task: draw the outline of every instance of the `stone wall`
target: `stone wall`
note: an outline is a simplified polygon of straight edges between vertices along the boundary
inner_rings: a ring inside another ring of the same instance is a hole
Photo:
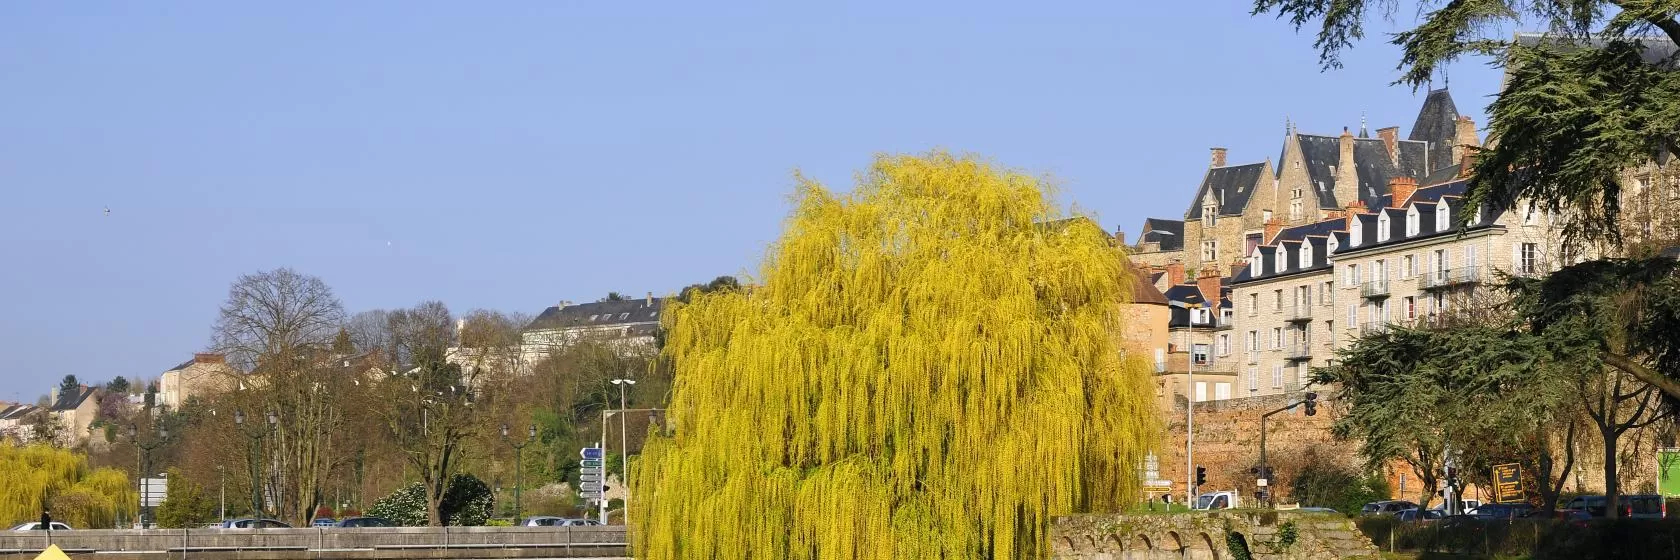
[[[1203,492],[1233,490],[1241,492],[1245,505],[1254,498],[1256,487],[1250,469],[1259,463],[1260,415],[1300,399],[1299,393],[1196,403],[1194,414],[1195,435],[1194,462],[1207,468],[1208,484],[1200,488]],[[1317,416],[1308,417],[1301,408],[1272,416],[1268,421],[1268,459],[1278,480],[1271,482],[1274,487],[1287,489],[1293,475],[1305,461],[1335,461],[1354,468],[1360,464],[1356,444],[1335,441],[1330,432],[1336,413],[1327,393],[1321,392]],[[1161,477],[1173,481],[1175,499],[1183,499],[1185,475],[1185,401],[1181,398],[1163,420],[1166,431],[1156,451]],[[1278,496],[1288,496],[1286,489]]]
[[[1219,560],[1239,557],[1231,551],[1231,545],[1246,547],[1249,557],[1254,559],[1305,560],[1356,558],[1380,558],[1380,551],[1345,517],[1340,515],[1280,511],[1229,510],[1225,511],[1154,515],[1080,515],[1057,518],[1051,524],[1051,558],[1064,560],[1172,559]]]

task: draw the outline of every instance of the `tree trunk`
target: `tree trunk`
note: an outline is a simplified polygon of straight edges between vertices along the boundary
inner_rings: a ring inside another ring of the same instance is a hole
[[[1419,474],[1420,483],[1421,489],[1420,498],[1418,502],[1420,510],[1427,510],[1438,489],[1438,481],[1433,474],[1427,475]]]
[[[1619,439],[1619,433],[1613,428],[1600,430],[1603,440],[1606,507],[1605,517],[1609,519],[1617,519],[1620,513],[1619,502],[1619,489],[1617,457],[1617,443]]]

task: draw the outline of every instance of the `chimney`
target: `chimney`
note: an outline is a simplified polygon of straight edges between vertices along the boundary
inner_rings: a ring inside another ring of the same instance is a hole
[[[1230,265],[1230,276],[1233,277],[1237,276],[1243,269],[1247,267],[1248,263],[1246,262],[1246,258],[1239,258],[1233,260]]]
[[[1209,263],[1201,269],[1196,282],[1198,289],[1207,301],[1207,305],[1216,315],[1220,298],[1220,279],[1219,268],[1216,263]]]
[[[1269,245],[1273,242],[1285,224],[1281,219],[1274,217],[1273,219],[1265,223],[1263,238],[1263,244]]]
[[[1355,200],[1345,207],[1345,217],[1347,221],[1344,225],[1345,229],[1351,230],[1352,223],[1356,219],[1358,215],[1366,213],[1367,209],[1363,201],[1359,200]]]
[[[1179,260],[1173,260],[1166,265],[1166,272],[1169,286],[1175,286],[1185,283],[1185,271],[1183,262]]]
[[[217,353],[194,353],[194,362],[204,364],[214,364],[225,363],[225,356]]]
[[[1398,165],[1398,137],[1399,127],[1385,127],[1377,130],[1377,134],[1384,144],[1391,158],[1391,163]]]
[[[1464,148],[1465,153],[1459,158],[1460,168],[1458,177],[1465,178],[1471,175],[1479,157],[1479,149],[1475,148]]]
[[[1479,147],[1480,143],[1477,138],[1475,126],[1473,120],[1467,116],[1460,116],[1455,123],[1455,136],[1452,150],[1454,160],[1462,162],[1465,155],[1473,151],[1467,148]]]
[[[1339,138],[1339,156],[1335,171],[1335,183],[1333,189],[1336,200],[1340,201],[1361,200],[1354,146],[1354,137],[1345,127]]]
[[[1389,206],[1392,208],[1402,208],[1409,200],[1418,188],[1416,180],[1409,177],[1395,177],[1390,179],[1389,183],[1389,187],[1391,194],[1391,201]]]
[[[456,334],[458,338],[464,331],[466,320],[462,318],[457,320],[456,329]]]
[[[652,307],[654,302],[653,292],[649,291],[646,294],[646,307]]]
[[[1225,167],[1227,162],[1227,149],[1223,147],[1214,147],[1210,149],[1211,153],[1211,159],[1210,168],[1216,168]]]

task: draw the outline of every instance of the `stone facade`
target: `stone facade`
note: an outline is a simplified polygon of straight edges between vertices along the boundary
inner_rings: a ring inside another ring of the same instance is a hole
[[[159,379],[157,396],[159,405],[178,409],[192,397],[200,397],[228,390],[236,386],[239,376],[239,372],[227,364],[225,358],[221,354],[198,353],[191,359],[163,373]]]
[[[1278,395],[1198,402],[1188,419],[1184,400],[1180,397],[1164,418],[1165,433],[1158,448],[1152,450],[1157,459],[1161,478],[1172,482],[1175,501],[1185,500],[1183,483],[1188,480],[1185,447],[1187,420],[1194,423],[1193,463],[1206,468],[1207,482],[1200,491],[1234,491],[1240,494],[1245,504],[1256,496],[1257,487],[1251,469],[1259,465],[1260,415],[1298,401],[1298,395]],[[1338,414],[1330,395],[1323,395],[1317,416],[1308,416],[1299,408],[1272,416],[1267,422],[1268,462],[1273,468],[1279,503],[1286,503],[1294,477],[1307,460],[1340,462],[1352,470],[1360,467],[1356,454],[1340,452],[1349,444],[1334,440],[1330,430]]]
[[[1140,515],[1080,515],[1057,518],[1051,524],[1051,558],[1062,560],[1185,559],[1207,560],[1240,558],[1231,546],[1243,547],[1250,559],[1305,560],[1359,558],[1380,559],[1380,550],[1354,526],[1351,520],[1341,515],[1282,511],[1258,511],[1229,510],[1180,514]]]

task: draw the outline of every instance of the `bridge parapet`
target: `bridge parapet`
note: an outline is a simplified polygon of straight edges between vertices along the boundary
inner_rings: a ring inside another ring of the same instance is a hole
[[[1308,560],[1354,558],[1380,558],[1380,552],[1344,515],[1263,510],[1226,510],[1222,511],[1170,514],[1097,514],[1060,517],[1051,522],[1052,559],[1061,560],[1118,560],[1167,559],[1222,560],[1239,557],[1230,548],[1234,546],[1246,548],[1249,558],[1273,560]]]

